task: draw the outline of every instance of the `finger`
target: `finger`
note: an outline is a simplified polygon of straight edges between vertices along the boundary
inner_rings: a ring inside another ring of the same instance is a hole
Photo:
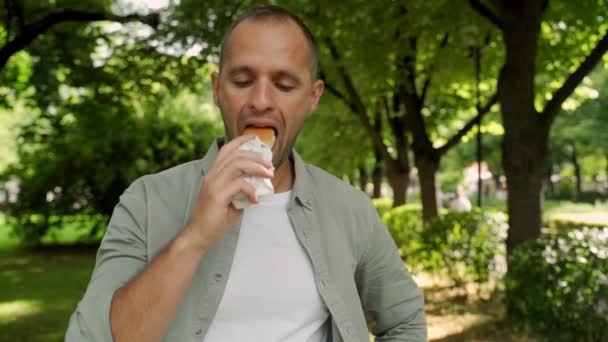
[[[239,165],[239,163],[244,162],[251,162],[256,163],[266,168],[271,169],[272,167],[272,162],[264,160],[261,155],[255,152],[238,150],[233,152],[230,156],[228,156],[223,160],[218,161],[216,168],[220,173],[225,172],[227,170]]]
[[[274,171],[263,166],[258,163],[250,161],[240,161],[238,164],[229,166],[224,170],[218,174],[218,183],[225,184],[231,182],[240,177],[247,176],[266,178],[271,179],[274,175]]]
[[[238,149],[241,145],[249,141],[254,139],[256,137],[253,135],[244,135],[236,138],[227,143],[224,144],[220,150],[218,155],[218,159],[221,157],[228,155],[233,151]]]

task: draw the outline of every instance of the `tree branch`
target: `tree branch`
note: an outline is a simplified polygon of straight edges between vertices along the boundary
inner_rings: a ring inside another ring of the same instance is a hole
[[[0,70],[2,70],[12,55],[28,46],[33,41],[38,37],[46,32],[52,27],[60,23],[72,21],[80,22],[101,21],[113,21],[123,23],[127,22],[138,21],[155,28],[159,25],[159,13],[152,13],[144,16],[132,14],[134,15],[121,16],[102,12],[88,12],[73,10],[63,10],[48,15],[37,21],[24,25],[21,31],[10,41],[0,48]]]
[[[432,78],[440,52],[444,49],[447,44],[449,35],[448,33],[445,33],[437,49],[435,56],[433,57],[433,61],[429,67],[427,73],[427,77],[423,84],[422,91],[421,89],[420,99],[421,103],[424,103]]]
[[[382,96],[382,105],[379,105],[379,110],[381,110],[385,113],[387,121],[395,139],[395,145],[397,152],[397,164],[404,170],[409,170],[409,162],[408,158],[409,146],[409,142],[407,137],[405,128],[403,124],[398,117],[392,117],[389,115],[390,111],[390,107],[389,102],[387,96]]]
[[[19,1],[11,0],[10,1],[12,4],[14,10],[18,25],[19,29],[23,29],[25,25],[24,11],[23,4],[22,5]]]
[[[479,0],[469,0],[471,7],[480,15],[488,20],[498,28],[503,30],[503,22],[496,13]]]
[[[370,136],[374,145],[381,153],[383,158],[387,161],[391,161],[392,158],[388,152],[388,148],[384,142],[381,135],[375,129],[372,123],[370,122],[366,107],[357,91],[351,78],[344,66],[342,58],[340,55],[336,46],[331,38],[326,36],[324,40],[328,47],[332,57],[336,62],[338,71],[346,88],[346,92],[350,98],[350,101],[345,101],[354,114],[356,114],[359,119]]]
[[[5,21],[6,19],[6,25],[4,29],[6,34],[5,39],[5,44],[9,42],[12,33],[13,17],[13,2],[10,0],[5,0],[5,4],[4,2],[6,14]]]
[[[569,76],[561,87],[555,92],[550,100],[546,104],[542,114],[549,122],[553,121],[558,114],[564,101],[570,96],[586,75],[592,71],[602,58],[602,57],[608,50],[608,31],[607,31],[590,53],[574,72]]]
[[[337,98],[343,101],[349,108],[353,106],[352,105],[345,95],[339,90],[330,83],[325,72],[322,69],[319,71],[320,75],[320,79],[323,80],[325,88]]]
[[[444,154],[459,143],[463,136],[467,134],[477,123],[484,116],[488,113],[493,105],[497,103],[498,98],[498,94],[496,92],[490,99],[486,105],[480,109],[479,113],[464,126],[442,146],[436,149],[440,156]]]

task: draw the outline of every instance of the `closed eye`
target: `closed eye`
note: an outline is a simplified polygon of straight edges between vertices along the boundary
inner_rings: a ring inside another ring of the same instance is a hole
[[[240,88],[246,87],[247,86],[251,84],[253,82],[250,80],[235,80],[234,79],[233,84]]]
[[[294,89],[294,86],[278,83],[277,82],[276,86],[279,90],[284,92],[288,92]]]

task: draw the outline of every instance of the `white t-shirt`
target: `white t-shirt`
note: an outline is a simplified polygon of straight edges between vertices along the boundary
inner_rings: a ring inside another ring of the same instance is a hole
[[[205,338],[204,342],[277,341],[318,342],[327,340],[329,325],[329,313],[316,288],[313,270],[310,260],[300,243],[285,211],[292,192],[284,192],[260,198],[259,203],[246,208],[242,218],[240,234],[231,270],[227,282],[226,288],[218,309]]]
[[[461,197],[456,197],[450,204],[450,208],[455,211],[464,212],[466,212],[471,211],[472,207],[471,203],[468,199],[467,197],[463,196]]]

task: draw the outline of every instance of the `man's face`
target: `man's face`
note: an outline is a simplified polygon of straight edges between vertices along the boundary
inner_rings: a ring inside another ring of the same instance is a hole
[[[294,142],[308,115],[315,110],[324,87],[322,81],[311,79],[311,50],[303,33],[293,21],[268,19],[265,20],[245,20],[236,27],[228,40],[225,50],[224,60],[219,72],[212,75],[214,99],[222,114],[227,141],[239,137],[247,126],[272,127],[276,134],[276,140],[272,149],[274,167],[278,168],[289,156]]]

